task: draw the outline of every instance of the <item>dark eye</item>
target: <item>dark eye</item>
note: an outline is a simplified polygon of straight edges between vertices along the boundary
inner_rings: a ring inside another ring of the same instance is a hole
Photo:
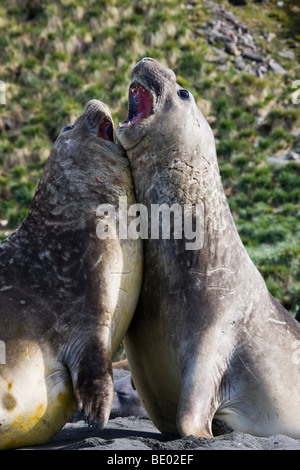
[[[63,133],[70,130],[74,128],[74,125],[67,125],[69,126],[65,126],[62,130],[62,134]]]
[[[184,89],[179,89],[177,93],[179,97],[183,100],[188,100],[190,99],[190,95],[189,91]]]

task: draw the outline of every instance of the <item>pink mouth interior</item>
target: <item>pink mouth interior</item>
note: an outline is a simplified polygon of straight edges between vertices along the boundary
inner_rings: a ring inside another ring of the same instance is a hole
[[[98,132],[98,136],[103,139],[106,140],[114,142],[113,141],[113,127],[112,123],[109,118],[104,117],[101,121],[99,125]]]
[[[151,94],[140,85],[134,84],[130,87],[129,94],[129,109],[128,118],[124,125],[129,126],[134,123],[138,122],[147,117],[152,113],[152,99]]]

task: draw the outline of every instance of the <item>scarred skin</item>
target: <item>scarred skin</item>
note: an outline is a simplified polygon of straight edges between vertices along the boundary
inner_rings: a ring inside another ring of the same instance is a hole
[[[191,93],[187,93],[177,84],[174,72],[152,59],[146,57],[133,68],[129,95],[130,99],[129,121],[119,126],[116,136],[127,151],[131,166],[137,201],[150,208],[151,204],[198,204],[204,206],[204,243],[200,250],[186,250],[185,240],[144,239],[144,273],[142,289],[135,315],[124,340],[125,347],[134,383],[148,414],[160,431],[207,437],[212,437],[212,419],[217,418],[223,420],[235,430],[261,436],[280,434],[300,438],[300,367],[295,354],[300,338],[300,326],[291,316],[269,293],[262,277],[250,259],[240,239],[233,221],[220,178],[213,134],[208,124],[196,104]],[[150,96],[153,107],[148,106]]]
[[[112,356],[118,347],[133,315],[140,289],[142,274],[142,249],[140,240],[99,239],[96,233],[97,222],[96,209],[100,204],[108,203],[118,207],[119,196],[127,196],[129,205],[134,203],[134,194],[128,160],[123,149],[112,141],[113,127],[111,115],[107,107],[97,100],[91,100],[73,126],[65,127],[54,145],[45,167],[28,216],[14,233],[0,245],[0,338],[5,344],[5,364],[0,364],[0,448],[4,449],[44,443],[63,427],[77,405],[89,422],[103,428],[108,420],[113,399]]]

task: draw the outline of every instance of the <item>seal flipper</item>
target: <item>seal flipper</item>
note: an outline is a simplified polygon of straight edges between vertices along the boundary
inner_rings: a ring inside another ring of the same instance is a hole
[[[71,372],[75,399],[78,410],[82,412],[88,424],[101,428],[105,427],[109,418],[113,399],[113,379],[111,355],[109,349],[98,340],[91,341],[82,348],[78,359],[69,366]]]
[[[184,380],[181,391],[177,415],[177,426],[179,434],[182,436],[194,435],[200,437],[213,438],[212,427],[212,421],[215,413],[216,407],[214,403],[214,398],[216,394],[216,387],[208,379],[204,380],[197,375],[197,382],[195,386],[195,376],[186,377]]]
[[[203,341],[197,352],[193,351],[188,351],[185,358],[182,374],[182,381],[180,397],[177,413],[177,427],[181,436],[194,435],[198,437],[213,437],[212,426],[212,422],[215,414],[219,406],[219,392],[221,384],[227,365],[227,363],[218,350],[220,344],[215,341],[207,341],[207,344]],[[226,350],[229,357],[230,353],[230,349],[224,342],[223,347],[223,354]],[[209,344],[219,344],[216,350],[209,349]],[[214,337],[213,331],[208,337],[212,340]]]

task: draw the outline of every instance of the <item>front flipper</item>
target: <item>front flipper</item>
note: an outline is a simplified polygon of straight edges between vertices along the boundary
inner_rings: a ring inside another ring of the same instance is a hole
[[[111,354],[107,347],[101,344],[97,339],[93,340],[89,338],[83,348],[80,348],[80,352],[76,358],[69,362],[69,367],[72,377],[75,399],[78,410],[82,412],[89,425],[97,426],[101,429],[106,425],[109,418],[113,399],[113,379]]]
[[[212,428],[212,422],[215,414],[219,406],[219,392],[222,380],[227,364],[225,353],[223,354],[218,351],[212,351],[211,354],[207,354],[207,350],[199,348],[194,354],[194,358],[189,355],[182,373],[182,383],[179,403],[177,413],[177,427],[181,436],[194,435],[198,437],[213,437]]]
[[[227,334],[221,334],[221,331],[226,329],[219,322],[215,322],[206,329],[201,330],[201,337],[194,341],[190,339],[181,354],[183,358],[180,398],[177,411],[177,429],[182,436],[193,435],[200,437],[213,437],[212,428],[212,422],[215,414],[224,398],[223,386],[225,377],[235,350],[234,343],[234,339]]]
[[[177,426],[179,434],[184,437],[184,436],[193,435],[199,437],[205,437],[209,438],[213,437],[212,430],[212,421],[215,411],[214,401],[213,397],[215,394],[210,384],[203,382],[200,384],[193,384],[191,378],[185,378],[185,379],[181,392],[177,416]]]

